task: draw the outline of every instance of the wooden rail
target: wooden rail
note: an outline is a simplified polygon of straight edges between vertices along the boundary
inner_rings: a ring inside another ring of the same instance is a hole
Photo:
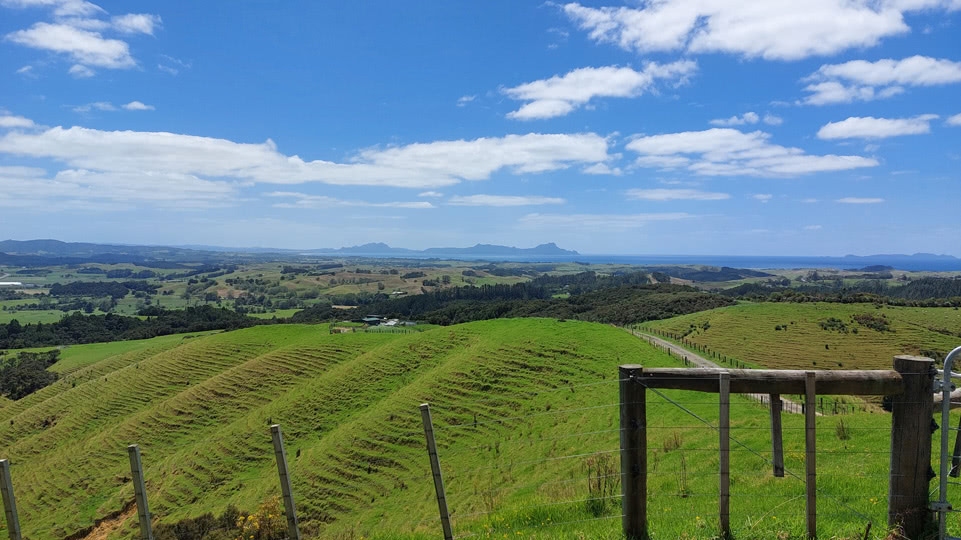
[[[647,388],[676,389],[718,393],[719,389],[719,377],[721,373],[730,373],[730,393],[769,394],[789,394],[804,395],[806,391],[806,370],[774,370],[760,369],[756,370],[692,368],[646,368],[637,374],[637,381]],[[814,372],[818,395],[894,395],[904,392],[904,384],[901,374],[893,370],[823,370]]]

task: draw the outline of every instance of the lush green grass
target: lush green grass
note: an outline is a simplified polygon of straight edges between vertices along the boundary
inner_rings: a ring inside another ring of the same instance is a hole
[[[878,307],[873,304],[798,303],[744,303],[738,305],[647,323],[641,326],[678,334],[692,331],[685,339],[722,354],[755,365],[773,368],[806,369],[886,369],[891,367],[893,356],[900,354],[917,354],[923,350],[946,352],[961,344],[961,310],[949,308]],[[863,314],[886,318],[892,331],[882,332],[851,322],[851,316]],[[844,322],[849,329],[846,333],[822,329],[819,323],[833,317]]]
[[[50,323],[58,321],[66,314],[59,310],[25,310],[23,311],[0,311],[0,324],[6,324],[15,319],[21,324],[38,323]]]
[[[279,319],[284,318],[288,318],[301,309],[279,309],[272,312],[266,313],[254,313],[250,314],[251,317],[263,319],[270,319],[275,317]]]
[[[87,363],[56,384],[0,409],[0,447],[11,460],[24,534],[36,540],[65,537],[132,500],[125,445],[141,444],[152,513],[161,523],[224,509],[230,503],[249,510],[279,492],[267,425],[282,424],[299,512],[307,538],[437,538],[439,530],[418,405],[430,401],[456,534],[503,538],[620,538],[617,497],[592,513],[587,507],[586,460],[598,456],[615,456],[610,465],[618,472],[618,364],[631,362],[651,367],[677,365],[676,361],[621,330],[606,325],[538,319],[490,320],[405,335],[359,333],[330,335],[327,325],[276,325],[155,343],[156,349],[116,346],[100,362]],[[717,434],[658,395],[649,392],[651,528],[655,539],[708,538],[716,536]],[[818,418],[819,471],[821,531],[825,537],[854,538],[863,533],[866,516],[873,519],[872,538],[884,537],[889,417],[882,413]],[[732,443],[732,522],[737,538],[803,537],[803,483],[795,478],[774,478],[762,458]],[[769,448],[767,409],[736,396],[732,404],[733,438],[764,456]],[[786,467],[797,474],[803,470],[802,418],[785,415]],[[717,420],[717,395],[684,392],[664,392],[710,422]],[[839,440],[834,426],[842,420],[853,428],[850,440]],[[119,534],[133,538],[137,524],[128,518]]]

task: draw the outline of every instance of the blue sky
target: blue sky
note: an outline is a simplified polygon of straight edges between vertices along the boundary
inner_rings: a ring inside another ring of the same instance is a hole
[[[87,2],[83,0],[0,0],[0,237],[153,244],[205,244],[296,248],[335,247],[378,241],[409,248],[497,243],[524,247],[551,241],[583,253],[658,254],[815,255],[934,252],[961,255],[961,143],[961,0],[773,0],[751,3],[726,0],[555,3],[529,2]]]

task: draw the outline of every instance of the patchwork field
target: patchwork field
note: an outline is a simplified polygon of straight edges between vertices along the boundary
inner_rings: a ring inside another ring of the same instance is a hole
[[[251,511],[279,492],[268,427],[273,422],[283,425],[300,519],[307,538],[436,539],[439,529],[418,405],[431,402],[456,536],[531,538],[620,538],[617,365],[674,366],[678,363],[628,333],[607,325],[539,319],[508,319],[438,328],[416,334],[329,333],[327,325],[277,325],[230,332],[68,348],[55,369],[67,374],[59,382],[17,402],[0,405],[0,449],[11,462],[24,533],[34,540],[57,539],[84,532],[99,518],[117,513],[133,500],[125,447],[133,442],[141,445],[151,508],[159,525],[210,512],[219,515],[229,504]],[[716,537],[717,434],[666,399],[675,400],[711,424],[717,421],[717,396],[677,391],[649,397],[651,527],[654,539]],[[885,537],[889,416],[868,413],[818,419],[819,523],[825,537],[860,538],[872,520],[871,538]],[[761,405],[735,396],[732,408],[732,520],[737,538],[801,538],[803,534],[803,482],[794,477],[774,478],[765,461],[769,454],[768,411]],[[785,415],[786,467],[799,475],[803,469],[803,418]],[[136,537],[136,517],[121,513],[113,537]]]
[[[685,336],[686,340],[755,366],[790,369],[890,369],[892,356],[900,354],[919,354],[923,351],[945,353],[961,344],[961,310],[950,308],[924,308],[885,306],[869,304],[807,303],[743,303],[738,305],[647,323],[639,326]]]

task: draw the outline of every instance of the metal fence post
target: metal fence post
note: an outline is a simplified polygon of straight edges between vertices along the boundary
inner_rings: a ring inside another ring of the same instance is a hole
[[[639,365],[628,364],[619,366],[620,418],[620,446],[622,485],[623,532],[628,540],[648,540],[647,522],[647,441],[646,418],[646,388],[637,380],[644,369]]]
[[[21,540],[21,532],[12,483],[9,460],[4,459],[0,461],[0,492],[4,507],[6,521],[10,540]]]
[[[137,508],[137,512],[140,525],[142,540],[153,540],[153,536],[151,522],[151,516],[147,501],[140,451],[139,446],[135,444],[128,446],[128,454]]]
[[[291,482],[289,474],[286,456],[280,424],[275,424],[270,427],[273,443],[279,478],[281,485],[286,517],[288,534],[288,540],[301,540]]]
[[[438,505],[444,538],[446,540],[452,540],[453,538],[443,479],[436,447],[429,404],[425,403],[419,406],[422,415],[422,419],[435,489],[435,493]]]
[[[816,411],[815,402],[816,390],[815,386],[816,372],[808,371],[805,378],[805,404],[803,408],[805,416],[805,450],[806,488],[806,522],[807,538],[812,539],[816,538],[816,421]]]

